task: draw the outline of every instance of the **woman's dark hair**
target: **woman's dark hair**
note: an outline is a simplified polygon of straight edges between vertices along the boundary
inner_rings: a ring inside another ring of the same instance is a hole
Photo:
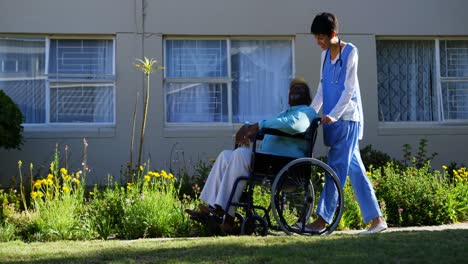
[[[330,37],[331,37],[332,32],[334,32],[338,33],[338,20],[337,18],[334,14],[330,13],[324,12],[316,15],[312,23],[311,28],[311,33],[315,35],[322,34],[326,35]]]

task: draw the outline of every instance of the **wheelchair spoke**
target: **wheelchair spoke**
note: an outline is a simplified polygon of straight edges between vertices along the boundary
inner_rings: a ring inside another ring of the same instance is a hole
[[[297,161],[290,162],[276,177],[272,187],[272,211],[274,218],[282,230],[289,234],[294,233],[304,234],[305,229],[301,228],[306,224],[313,222],[317,217],[318,202],[324,189],[325,178],[329,178],[330,184],[335,185],[336,190],[339,190],[338,197],[339,205],[342,205],[342,191],[336,176],[334,173],[327,165],[320,161],[308,158]],[[325,231],[327,233],[331,233],[338,223],[342,212],[342,206],[338,206],[332,221]],[[313,232],[308,233],[313,235]]]

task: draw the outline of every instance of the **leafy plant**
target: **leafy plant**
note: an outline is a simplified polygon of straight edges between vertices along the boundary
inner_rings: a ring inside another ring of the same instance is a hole
[[[112,183],[110,177],[107,187],[102,191],[96,186],[90,194],[93,197],[86,207],[86,212],[89,216],[91,221],[91,230],[97,233],[97,236],[101,239],[107,239],[120,231],[118,231],[122,226],[122,220],[124,217],[124,210],[125,192],[121,186],[117,183]]]
[[[193,169],[194,173],[190,175],[190,171],[192,171],[185,166],[179,170],[180,191],[179,194],[180,198],[186,198],[191,199],[198,200],[200,194],[205,184],[207,178],[211,170],[213,164],[215,160],[211,158],[208,162],[200,160],[195,164]]]
[[[411,167],[406,167],[402,168],[390,163],[385,166],[382,170],[376,169],[371,171],[371,177],[375,183],[376,196],[384,200],[387,210],[387,219],[390,224],[401,226],[435,225],[451,223],[457,220],[457,216],[454,211],[452,206],[453,200],[449,193],[454,190],[443,178],[440,172],[436,170],[432,172],[429,161],[422,168]]]
[[[366,226],[362,221],[362,217],[360,211],[359,205],[353,191],[350,181],[347,181],[343,189],[344,193],[344,209],[343,214],[338,227],[339,230],[354,229],[362,229]]]
[[[3,222],[5,223],[0,224],[0,242],[8,242],[16,239],[17,238],[16,233],[16,226],[13,224],[7,222]]]
[[[186,206],[183,200],[178,200],[178,188],[175,183],[175,176],[162,170],[160,172],[156,171],[148,171],[143,176],[138,178],[136,182],[127,184],[127,190],[125,198],[124,212],[124,216],[122,220],[122,227],[118,232],[119,236],[129,239],[145,237],[156,237],[173,236],[180,234],[181,230],[187,230],[187,217],[183,210]]]
[[[150,92],[150,75],[156,70],[161,70],[165,68],[161,66],[156,66],[157,61],[151,58],[150,60],[145,56],[143,60],[136,59],[139,63],[135,63],[135,67],[139,68],[144,73],[146,81],[146,88],[144,96],[146,98],[144,99],[143,114],[140,135],[139,153],[138,157],[137,166],[141,166],[141,161],[143,145],[147,119],[147,115],[149,102]],[[132,162],[130,159],[130,165]],[[133,143],[133,137],[132,140]]]
[[[425,166],[427,162],[431,162],[438,154],[437,152],[433,152],[430,156],[428,156],[427,151],[428,140],[426,139],[421,139],[419,143],[418,151],[415,156],[413,156],[411,144],[404,144],[403,147],[404,158],[402,162],[407,166],[414,166],[418,168],[421,168]]]
[[[23,120],[23,116],[17,105],[13,101],[3,90],[0,90],[0,147],[8,149],[19,149],[23,143],[23,139],[22,134],[23,129],[22,124]]]
[[[60,166],[60,160],[57,146],[55,152],[53,161],[50,166],[50,171],[47,176],[37,180],[33,183],[32,190],[30,194],[33,211],[31,212],[37,213],[37,217],[33,220],[38,229],[35,239],[44,240],[51,240],[74,239],[82,236],[83,232],[79,233],[82,223],[81,212],[84,201],[84,188],[86,172],[86,152],[87,144],[85,139],[83,167],[84,170],[76,173],[69,173],[67,169]],[[19,166],[20,174],[21,176],[21,166]],[[29,212],[26,207],[25,213]],[[21,188],[24,186],[22,182]]]
[[[368,145],[361,149],[360,151],[361,157],[364,164],[367,170],[372,167],[375,168],[384,167],[387,163],[391,162],[396,163],[400,163],[394,159],[387,154],[381,151],[377,150],[372,147],[372,145]]]

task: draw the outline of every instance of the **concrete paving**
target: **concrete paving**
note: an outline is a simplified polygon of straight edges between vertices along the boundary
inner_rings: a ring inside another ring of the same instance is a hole
[[[391,227],[384,231],[383,232],[407,232],[428,231],[440,231],[444,230],[461,229],[468,229],[468,222],[466,223],[458,223],[446,225],[430,226],[425,226],[403,227]],[[336,231],[331,234],[357,234],[363,231],[364,230],[350,230],[346,231]]]

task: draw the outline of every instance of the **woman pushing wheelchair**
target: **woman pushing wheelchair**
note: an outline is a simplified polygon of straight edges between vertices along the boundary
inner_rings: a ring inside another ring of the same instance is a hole
[[[387,228],[387,224],[383,218],[372,186],[367,176],[360,154],[358,140],[362,139],[364,123],[360,91],[357,73],[358,61],[358,54],[357,49],[353,44],[342,41],[338,35],[338,21],[335,15],[330,13],[320,13],[315,17],[311,26],[311,32],[315,37],[317,44],[322,48],[321,65],[321,78],[316,95],[310,106],[318,112],[323,105],[323,114],[321,122],[323,126],[324,140],[325,145],[329,147],[327,163],[337,174],[343,187],[346,181],[348,174],[358,202],[364,222],[371,222],[370,228],[360,234],[370,234],[380,232]],[[317,212],[319,216],[312,224],[306,226],[312,230],[322,230],[330,221],[334,211],[337,198],[336,192],[331,188],[327,178],[324,190],[321,194]]]

